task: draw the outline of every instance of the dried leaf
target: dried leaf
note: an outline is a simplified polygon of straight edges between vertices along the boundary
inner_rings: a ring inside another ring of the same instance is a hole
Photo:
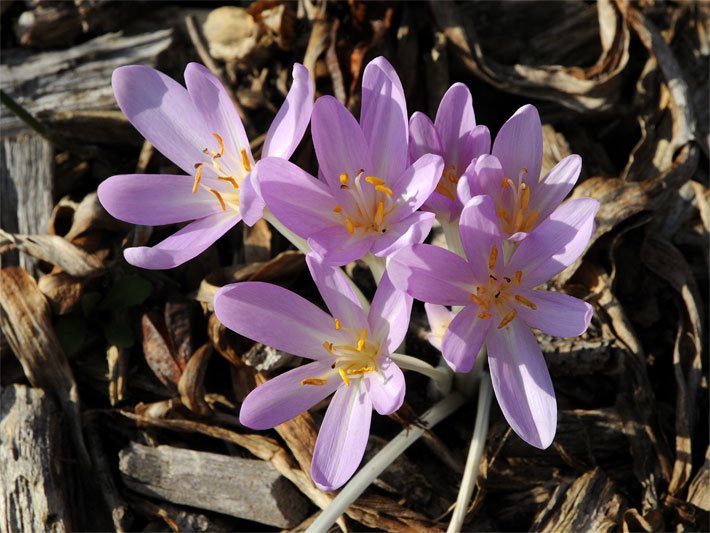
[[[195,413],[203,416],[211,413],[211,409],[205,398],[204,380],[208,364],[211,357],[213,348],[210,344],[205,344],[192,355],[178,382],[178,389],[183,405]]]
[[[142,343],[146,361],[157,378],[172,392],[176,392],[182,371],[175,357],[164,322],[158,313],[144,313],[141,319],[143,336]]]

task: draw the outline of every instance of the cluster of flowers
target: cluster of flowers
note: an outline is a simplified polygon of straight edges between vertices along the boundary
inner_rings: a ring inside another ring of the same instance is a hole
[[[185,73],[186,88],[161,73],[143,66],[121,67],[112,76],[118,104],[132,123],[155,147],[185,171],[186,175],[119,175],[105,180],[98,189],[101,202],[114,217],[136,224],[157,225],[191,222],[155,246],[126,249],[125,257],[132,265],[153,269],[173,268],[198,255],[241,220],[251,225],[264,215],[308,243],[307,266],[331,314],[282,287],[260,282],[237,283],[220,289],[213,306],[221,322],[241,335],[313,361],[272,379],[252,392],[241,406],[240,421],[253,429],[271,428],[303,412],[334,393],[320,430],[313,457],[312,479],[323,490],[337,489],[350,478],[361,461],[368,437],[372,409],[385,416],[397,410],[404,400],[405,382],[396,351],[407,333],[413,297],[425,302],[432,330],[431,338],[453,371],[468,372],[485,342],[492,383],[501,410],[515,432],[534,447],[547,448],[555,436],[557,411],[554,390],[540,349],[530,327],[563,338],[583,334],[593,313],[589,304],[561,293],[535,289],[576,260],[590,240],[599,203],[586,197],[562,202],[580,175],[581,157],[570,155],[541,178],[542,129],[536,108],[524,105],[505,123],[492,144],[488,128],[476,125],[470,92],[465,85],[455,83],[443,97],[434,122],[419,112],[409,119],[404,93],[396,72],[384,58],[376,58],[364,70],[360,122],[332,96],[322,96],[313,104],[313,85],[307,69],[297,63],[293,70],[293,85],[266,136],[260,162],[254,160],[245,131],[228,94],[215,77],[201,65],[188,64]],[[363,258],[380,280],[372,303],[364,302],[339,266]],[[288,161],[309,125],[320,169],[318,179]],[[424,243],[436,216],[445,228],[450,250]]]

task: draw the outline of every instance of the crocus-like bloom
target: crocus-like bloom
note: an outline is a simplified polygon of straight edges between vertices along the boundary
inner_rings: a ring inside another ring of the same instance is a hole
[[[587,329],[593,309],[585,302],[561,293],[534,289],[574,262],[583,251],[591,236],[598,201],[587,198],[571,200],[538,225],[518,246],[507,261],[502,237],[494,203],[488,196],[476,196],[463,209],[460,221],[460,235],[466,258],[439,247],[420,244],[402,249],[391,258],[388,271],[394,285],[416,298],[430,303],[464,307],[449,324],[442,343],[442,354],[453,370],[465,372],[470,370],[484,342],[487,346],[492,384],[501,409],[512,428],[525,441],[541,449],[549,446],[555,435],[557,409],[553,386],[540,348],[530,328],[537,328],[550,335],[567,337],[580,335]]]
[[[525,105],[519,109],[501,128],[494,142],[491,155],[484,155],[476,159],[466,171],[467,180],[462,180],[459,190],[462,201],[466,202],[472,196],[487,194],[493,199],[502,232],[506,238],[515,241],[523,238],[554,211],[571,190],[579,177],[581,166],[581,157],[573,154],[563,159],[544,176],[540,178],[543,151],[542,130],[539,114],[533,105]]]
[[[191,63],[185,69],[186,88],[159,71],[140,65],[125,66],[114,70],[112,82],[118,105],[136,129],[162,153],[188,175],[157,175],[135,174],[112,176],[99,186],[98,193],[101,203],[111,215],[126,222],[144,225],[160,225],[193,221],[153,247],[127,248],[124,253],[126,260],[133,265],[150,269],[165,269],[175,267],[197,256],[242,219],[250,225],[261,217],[263,202],[256,192],[251,179],[251,172],[255,164],[244,128],[230,97],[217,78],[202,65]],[[307,69],[297,63],[293,69],[294,80],[285,102],[277,114],[266,136],[262,152],[266,156],[289,158],[307,129],[312,108],[313,88]]]
[[[456,315],[456,313],[448,309],[444,306],[426,303],[424,305],[431,332],[427,334],[427,339],[431,345],[441,351],[443,338],[451,322]]]
[[[422,112],[415,112],[412,116],[409,127],[409,152],[412,162],[427,153],[440,154],[446,163],[435,190],[422,207],[435,213],[446,221],[454,221],[460,214],[463,205],[457,194],[457,183],[474,158],[489,153],[491,145],[490,133],[487,127],[482,125],[477,126],[470,91],[463,83],[456,83],[450,87],[441,100],[434,123]]]
[[[345,483],[360,464],[368,438],[372,409],[386,416],[401,407],[405,391],[405,382],[401,369],[388,357],[402,341],[408,328],[412,299],[403,292],[395,289],[386,274],[381,280],[369,311],[365,312],[341,270],[324,264],[321,259],[308,255],[307,261],[312,276],[332,316],[305,299],[281,287],[259,282],[246,282],[226,286],[217,293],[214,305],[217,316],[223,324],[240,334],[270,346],[314,361],[273,378],[250,393],[241,405],[240,422],[254,429],[269,429],[292,418],[335,392],[322,424],[315,446],[311,476],[321,490],[334,490]]]
[[[405,245],[423,241],[431,229],[434,214],[417,211],[433,190],[443,169],[442,158],[431,154],[424,155],[412,164],[408,164],[408,129],[406,103],[400,80],[390,64],[381,56],[368,64],[363,74],[362,107],[359,124],[347,109],[333,97],[323,96],[316,101],[310,126],[322,179],[317,179],[287,161],[271,158],[262,159],[259,171],[259,186],[266,204],[280,222],[297,235],[308,240],[309,247],[331,264],[343,265],[371,253],[378,257],[385,257]]]

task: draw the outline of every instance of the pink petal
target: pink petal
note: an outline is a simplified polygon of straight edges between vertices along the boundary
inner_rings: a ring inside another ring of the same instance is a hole
[[[221,207],[215,196],[206,189],[201,187],[193,194],[191,193],[194,181],[194,177],[182,175],[131,174],[113,176],[102,182],[98,188],[98,194],[101,204],[111,215],[120,220],[131,223],[151,226],[178,223],[202,218],[221,211]],[[223,186],[216,180],[204,179],[205,183],[218,189]]]
[[[580,156],[574,154],[565,158],[556,165],[536,184],[531,189],[531,207],[540,213],[539,220],[544,220],[565,198],[572,189],[578,178],[581,170],[582,160]]]
[[[499,159],[502,164],[505,176],[516,181],[522,169],[528,169],[523,178],[528,182],[537,182],[540,175],[543,148],[542,141],[542,130],[539,115],[535,107],[529,104],[520,108],[501,128],[493,144],[492,153]]]
[[[216,133],[222,137],[225,144],[226,149],[221,161],[234,173],[241,173],[245,170],[242,163],[241,149],[245,149],[251,164],[254,162],[244,128],[233,102],[218,78],[202,65],[197,63],[189,63],[185,70],[185,79],[188,91],[210,134]],[[218,144],[211,134],[208,147],[218,149]]]
[[[384,57],[378,57],[370,62],[364,70],[362,86],[362,100],[360,124],[368,144],[375,175],[387,181],[394,179],[404,171],[408,162],[408,117],[405,97],[400,80],[390,63]]]
[[[443,155],[443,151],[439,137],[433,122],[424,114],[420,112],[415,112],[410,119],[409,128],[409,159],[412,163],[422,156],[431,153],[439,155]]]
[[[519,270],[523,272],[523,285],[532,288],[548,280],[574,262],[586,248],[594,228],[594,218],[599,207],[599,201],[589,198],[580,198],[568,201],[556,209],[547,219],[542,222],[521,242],[511,258],[509,265],[511,271]]]
[[[343,485],[353,474],[362,460],[369,435],[372,407],[370,396],[358,380],[350,386],[342,386],[336,391],[324,418],[316,442],[313,458],[311,477],[318,488],[325,491],[332,491]]]
[[[462,144],[459,154],[459,160],[455,163],[460,172],[466,168],[476,157],[490,153],[491,145],[491,138],[489,129],[485,126],[479,125],[473,128]]]
[[[486,339],[488,350],[491,379],[497,400],[506,419],[515,433],[528,443],[540,449],[546,449],[552,442],[556,433],[557,407],[553,385],[539,346],[529,327],[519,320],[515,320],[503,329],[492,328]]]
[[[133,126],[158,150],[188,174],[194,174],[194,163],[206,160],[201,151],[212,137],[201,115],[184,87],[169,77],[151,68],[138,65],[131,65],[117,68],[112,75],[112,84],[115,96],[119,106]]]
[[[452,320],[457,315],[444,306],[434,304],[426,303],[424,305],[431,332],[427,336],[427,340],[436,348],[441,350],[442,338]]]
[[[470,296],[474,288],[472,271],[464,259],[452,252],[436,246],[421,244],[417,244],[402,249],[391,257],[387,269],[394,286],[405,291],[415,298],[426,302],[444,305],[468,305],[471,301]]]
[[[373,242],[371,249],[372,253],[378,257],[387,257],[399,249],[412,244],[418,244],[423,242],[429,234],[435,218],[434,213],[417,211],[396,223],[391,224],[386,234],[378,235]]]
[[[504,175],[501,163],[497,157],[485,154],[475,159],[466,170],[465,175],[469,184],[472,196],[484,194],[488,195],[495,201],[500,201],[502,189],[502,184]]]
[[[493,248],[496,247],[496,263],[493,270],[497,270],[496,265],[503,265],[503,252],[499,227],[499,222],[492,199],[488,196],[476,196],[467,203],[462,212],[459,227],[462,245],[471,269],[474,273],[476,280],[482,282],[487,281],[489,276],[489,262]]]
[[[333,317],[339,319],[343,326],[358,332],[369,326],[361,305],[351,286],[345,278],[345,275],[340,268],[335,267],[325,264],[322,258],[309,254],[306,258],[307,264],[312,277],[318,289]],[[330,326],[335,329],[335,322]]]
[[[260,282],[245,282],[225,286],[216,293],[214,304],[215,312],[219,320],[232,331],[258,342],[289,353],[316,360],[331,360],[331,354],[323,347],[324,342],[344,343],[347,339],[344,334],[335,330],[333,318],[315,305],[298,295],[279,286]]]
[[[252,391],[245,399],[241,406],[239,420],[243,425],[256,430],[263,430],[272,428],[306,411],[335,391],[343,383],[339,375],[330,369],[330,360],[311,362],[269,380]],[[300,382],[308,378],[315,378],[326,379],[327,383],[323,385],[305,385]]]
[[[441,349],[443,357],[452,369],[457,372],[467,372],[471,370],[488,332],[493,324],[492,319],[481,319],[477,316],[481,310],[477,305],[468,305],[454,317],[444,335]]]
[[[385,344],[387,353],[393,353],[405,338],[409,324],[412,305],[412,298],[403,291],[394,287],[386,271],[378,286],[372,301],[368,316],[368,321],[372,329],[372,337]]]
[[[374,408],[380,415],[388,415],[398,410],[402,405],[404,400],[406,389],[405,379],[402,370],[388,357],[387,357],[378,362],[379,367],[378,371],[368,373],[363,377],[364,384]]]
[[[158,270],[174,268],[199,255],[241,220],[240,214],[234,210],[228,209],[197,220],[187,225],[169,237],[152,247],[140,247],[128,248],[124,250],[124,257],[128,263],[141,268]]]
[[[350,112],[332,96],[322,96],[315,101],[311,122],[311,130],[314,146],[321,172],[334,195],[341,188],[340,175],[346,173],[351,180],[362,170],[369,174],[373,167],[370,160],[368,147],[360,126]]]
[[[518,306],[518,316],[530,326],[538,329],[550,335],[562,337],[574,337],[583,334],[589,326],[593,313],[593,309],[591,305],[577,298],[558,292],[535,290],[520,291],[521,295],[537,306],[536,311],[524,305]]]
[[[307,68],[299,63],[295,63],[292,70],[293,82],[285,100],[274,119],[265,139],[262,151],[262,157],[272,156],[287,159],[291,156],[303,137],[311,117],[313,107],[314,85]]]
[[[336,203],[327,185],[286,160],[278,158],[266,158],[259,161],[258,172],[259,188],[267,206],[286,227],[303,238],[307,238],[312,234],[338,223],[333,209]]]
[[[471,131],[476,124],[471,95],[467,86],[461,83],[455,83],[447,91],[442,98],[435,119],[435,125],[440,137],[445,156],[446,163],[456,165],[459,173],[469,164],[471,157],[467,162],[459,161],[462,150],[467,142]],[[463,167],[459,167],[459,163],[465,163]]]
[[[245,178],[240,189],[239,200],[240,198],[240,211],[245,224],[252,227],[257,221],[263,217],[265,203],[260,193],[259,187],[258,176],[259,168],[262,161],[258,161],[253,169]]]
[[[356,231],[354,234],[350,235],[344,225],[335,225],[321,230],[311,235],[308,239],[308,243],[314,253],[318,254],[328,263],[335,266],[341,266],[361,258],[369,252],[372,247],[376,237],[371,233],[364,234],[360,231]]]
[[[403,217],[417,210],[429,197],[436,187],[444,168],[444,162],[440,156],[433,154],[426,154],[417,160],[392,182],[392,189],[395,196],[400,198],[400,205],[397,212]]]

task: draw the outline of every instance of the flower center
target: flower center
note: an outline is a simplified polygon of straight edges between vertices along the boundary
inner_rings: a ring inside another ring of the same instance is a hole
[[[496,268],[498,253],[497,245],[493,245],[490,252],[488,264],[489,276],[486,283],[476,286],[475,291],[471,293],[470,298],[482,309],[478,314],[478,318],[484,320],[490,319],[495,315],[501,318],[497,328],[502,329],[513,321],[517,315],[517,306],[523,305],[533,310],[538,309],[535,304],[520,294],[517,294],[516,288],[520,286],[523,275],[522,271],[516,271],[512,279],[510,277],[497,275]]]
[[[239,209],[239,188],[245,177],[251,170],[251,163],[245,147],[241,149],[239,160],[236,155],[225,151],[223,139],[219,134],[211,132],[218,144],[218,150],[205,148],[201,151],[210,159],[206,162],[195,162],[195,177],[192,190],[193,195],[200,186],[211,192],[219,203],[222,210],[226,211],[227,207],[237,210]],[[220,191],[201,182],[202,176],[206,168],[215,175],[217,179],[229,183],[232,187],[231,192]]]
[[[513,234],[520,231],[527,232],[531,231],[538,222],[539,212],[530,209],[531,190],[529,186],[523,178],[523,174],[527,174],[528,170],[524,167],[520,172],[518,178],[517,183],[507,177],[503,177],[502,182],[502,190],[500,198],[500,203],[501,207],[497,210],[497,214],[501,222],[502,229],[509,234]]]
[[[455,201],[457,197],[457,186],[460,175],[455,165],[450,164],[445,167],[434,191],[448,198],[453,201]]]
[[[361,378],[365,375],[378,369],[377,358],[380,348],[379,344],[367,340],[367,329],[365,328],[358,332],[344,327],[339,319],[335,319],[335,329],[344,331],[352,337],[352,344],[335,344],[329,341],[323,342],[323,347],[332,355],[334,360],[331,365],[331,371],[337,372],[344,383],[349,387],[352,379]],[[327,379],[323,377],[310,377],[301,381],[301,385],[314,385],[321,386],[327,384]]]
[[[356,231],[361,231],[363,235],[369,232],[383,233],[387,231],[387,218],[395,208],[397,203],[393,198],[393,190],[387,186],[384,180],[374,176],[367,176],[363,178],[364,170],[360,170],[352,180],[347,173],[342,173],[339,177],[342,190],[348,192],[348,201],[345,206],[338,204],[333,210],[341,219],[349,234],[353,235]]]

